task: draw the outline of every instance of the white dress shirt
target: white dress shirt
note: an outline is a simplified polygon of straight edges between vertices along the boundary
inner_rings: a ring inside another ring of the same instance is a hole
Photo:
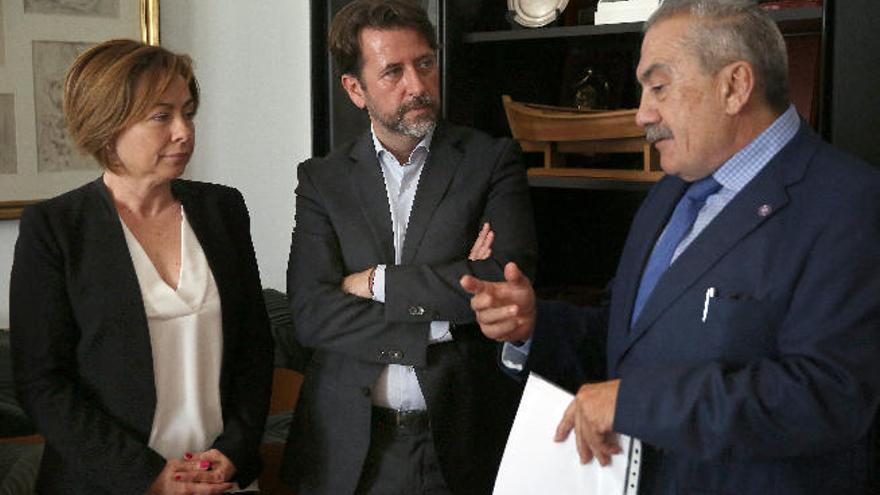
[[[424,137],[412,151],[407,162],[402,164],[381,143],[371,130],[374,145],[384,177],[392,222],[395,264],[401,263],[406,232],[420,177],[429,153],[433,132]],[[426,410],[426,404],[413,367],[402,365],[388,365],[383,371],[378,380],[371,395],[374,405],[400,410]],[[452,339],[449,329],[449,321],[433,321],[430,325],[429,342],[440,342]],[[385,299],[385,265],[379,265],[374,276],[373,287],[373,300],[384,303]]]

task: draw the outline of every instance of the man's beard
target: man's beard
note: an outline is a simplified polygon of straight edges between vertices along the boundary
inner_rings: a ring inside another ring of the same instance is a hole
[[[424,137],[433,130],[436,124],[437,116],[437,102],[430,96],[426,94],[417,96],[406,102],[401,105],[394,114],[383,114],[368,107],[370,114],[380,122],[385,127],[394,132],[407,136],[420,139]],[[410,110],[428,108],[431,112],[420,115],[413,120],[407,120],[406,115]]]

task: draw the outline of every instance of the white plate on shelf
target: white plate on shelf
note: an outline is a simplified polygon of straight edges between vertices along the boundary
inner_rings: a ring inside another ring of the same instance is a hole
[[[548,24],[557,19],[557,12],[562,12],[568,4],[568,0],[508,0],[508,10],[515,12],[514,21],[523,26],[528,27],[540,27]]]

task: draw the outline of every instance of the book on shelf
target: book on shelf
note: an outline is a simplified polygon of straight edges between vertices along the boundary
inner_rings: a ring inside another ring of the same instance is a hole
[[[780,10],[794,8],[822,7],[822,0],[774,0],[770,1],[760,2],[760,8],[767,10]]]
[[[621,23],[638,22],[645,21],[659,6],[661,0],[623,0],[609,1],[605,0],[598,3],[595,15],[595,25]]]

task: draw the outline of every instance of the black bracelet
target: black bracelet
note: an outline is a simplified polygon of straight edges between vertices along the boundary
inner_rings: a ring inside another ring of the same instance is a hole
[[[371,299],[374,295],[373,286],[374,288],[374,280],[376,271],[376,267],[372,267],[370,272],[368,276],[368,288]]]

